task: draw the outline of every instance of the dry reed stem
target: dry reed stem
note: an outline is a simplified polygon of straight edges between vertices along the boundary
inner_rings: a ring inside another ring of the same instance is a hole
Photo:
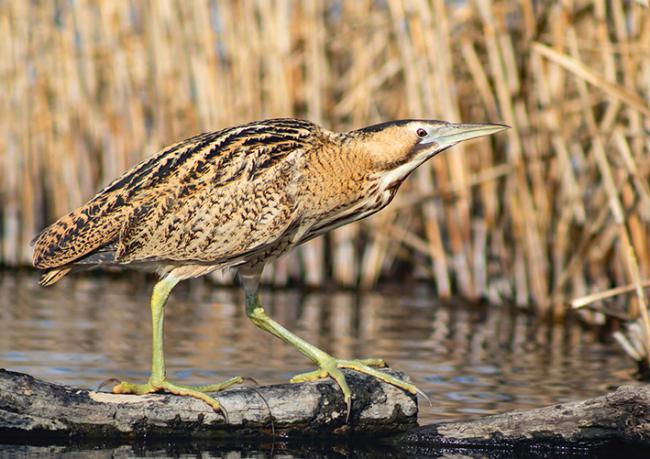
[[[637,288],[637,284],[636,283],[609,289],[604,291],[598,292],[578,298],[575,298],[570,301],[571,308],[578,309],[591,305],[592,303],[626,293],[635,292]],[[641,281],[641,285],[644,289],[650,287],[650,280]]]
[[[635,94],[629,91],[624,87],[610,82],[602,76],[596,73],[585,65],[568,56],[559,53],[540,43],[533,43],[531,48],[535,51],[559,64],[579,77],[627,104],[636,110],[646,115],[650,115],[650,107],[647,101]]]
[[[608,197],[608,202],[614,221],[618,228],[619,236],[622,245],[623,255],[630,276],[635,286],[642,322],[642,327],[644,334],[643,344],[645,349],[645,361],[650,364],[650,317],[648,313],[647,299],[643,288],[635,249],[632,245],[629,228],[626,222],[623,208],[610,164],[606,154],[601,135],[591,108],[585,110],[585,117],[592,139],[592,151],[596,159],[599,171],[603,181],[603,185]],[[572,60],[576,65],[581,67],[574,32],[570,31],[569,36],[571,49],[573,54]],[[577,75],[583,78],[578,80],[578,88],[582,99],[586,101],[590,96],[586,88],[584,80],[590,81],[585,75]],[[615,98],[618,94],[611,94]]]
[[[265,274],[266,281],[279,285],[294,280],[320,285],[330,278],[341,284],[369,286],[400,274],[395,268],[410,263],[414,272],[428,274],[440,295],[506,297],[561,316],[569,299],[649,278],[650,166],[650,10],[638,2],[530,2],[406,0],[340,2],[296,0],[266,2],[194,0],[38,3],[9,0],[0,9],[0,74],[7,89],[0,94],[0,264],[14,266],[30,263],[29,241],[40,228],[81,203],[130,165],[165,145],[199,132],[270,116],[300,116],[341,131],[388,119],[422,117],[471,122],[492,121],[513,125],[507,135],[461,145],[421,168],[404,186],[395,203],[380,215],[312,242],[276,262]],[[637,291],[638,313],[644,312],[645,298]]]

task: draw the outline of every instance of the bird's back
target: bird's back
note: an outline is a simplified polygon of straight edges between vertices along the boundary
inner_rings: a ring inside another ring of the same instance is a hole
[[[178,252],[178,247],[172,247],[160,238],[170,237],[169,232],[203,231],[207,228],[195,228],[199,220],[209,227],[210,223],[201,219],[201,212],[206,212],[205,201],[209,197],[234,195],[251,192],[256,180],[265,180],[265,175],[282,173],[282,163],[293,153],[305,148],[314,138],[320,128],[309,122],[291,119],[278,119],[259,122],[199,135],[173,145],[143,161],[111,183],[87,203],[45,228],[35,239],[33,261],[36,268],[58,270],[62,275],[50,275],[51,283],[64,275],[72,263],[119,263],[158,258]],[[187,218],[184,222],[177,221],[184,212]],[[168,229],[167,233],[160,228],[164,226]]]

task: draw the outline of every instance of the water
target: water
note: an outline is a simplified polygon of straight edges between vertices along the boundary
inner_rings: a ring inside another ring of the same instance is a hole
[[[342,358],[383,357],[396,369],[406,372],[431,399],[433,408],[421,400],[420,424],[466,418],[569,401],[600,395],[620,384],[632,381],[633,364],[615,344],[598,342],[593,331],[574,323],[555,325],[539,323],[530,315],[503,307],[491,307],[453,302],[441,303],[426,287],[382,287],[379,292],[335,292],[264,291],[262,298],[268,313],[283,325],[332,354]],[[0,273],[0,366],[55,382],[90,388],[107,378],[120,378],[135,382],[147,380],[150,362],[150,330],[148,302],[152,281],[138,273],[104,277],[74,276],[48,289],[39,288],[36,275]],[[173,293],[166,314],[166,357],[170,380],[191,384],[213,383],[235,375],[249,376],[264,384],[285,382],[294,374],[312,369],[304,357],[287,345],[257,329],[246,317],[241,290],[218,288],[202,281],[182,283]]]

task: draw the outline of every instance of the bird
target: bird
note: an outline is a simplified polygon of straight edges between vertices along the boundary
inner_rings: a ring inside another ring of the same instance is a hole
[[[152,327],[152,360],[150,376],[145,384],[117,380],[112,393],[141,394],[164,392],[201,399],[217,411],[223,408],[211,394],[244,381],[238,376],[216,384],[192,387],[171,382],[167,377],[163,347],[164,309],[171,291],[181,281],[202,276],[216,270],[235,269],[243,286],[246,312],[253,324],[292,346],[315,364],[315,370],[292,377],[291,382],[303,382],[332,377],[342,392],[349,418],[352,395],[342,369],[358,371],[414,394],[420,392],[415,385],[378,369],[386,364],[379,358],[349,360],[336,358],[289,331],[266,314],[259,295],[260,276],[265,265],[295,247],[336,228],[367,217],[389,205],[401,184],[416,168],[439,153],[463,141],[497,133],[509,127],[502,124],[461,124],[435,120],[409,119],[390,121],[345,132],[334,132],[309,121],[291,118],[280,118],[257,121],[197,135],[155,152],[106,186],[89,201],[48,226],[33,239],[33,266],[44,271],[39,284],[49,287],[69,273],[88,268],[115,266],[151,271],[158,275],[150,300]]]

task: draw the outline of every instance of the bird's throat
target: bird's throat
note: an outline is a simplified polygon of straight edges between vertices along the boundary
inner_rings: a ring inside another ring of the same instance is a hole
[[[378,188],[378,192],[383,195],[386,192],[391,191],[393,195],[394,195],[401,184],[414,170],[426,160],[426,158],[418,158],[397,167],[385,173],[384,174],[379,181]],[[391,201],[393,196],[391,195]]]

